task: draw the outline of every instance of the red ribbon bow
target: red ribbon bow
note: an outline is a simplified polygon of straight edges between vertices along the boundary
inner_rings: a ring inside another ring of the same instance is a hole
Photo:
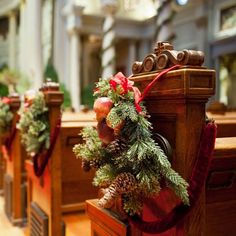
[[[11,100],[11,99],[7,97],[3,97],[2,100],[3,103],[6,104],[10,104]]]
[[[128,91],[132,91],[134,92],[135,106],[137,111],[140,112],[141,112],[141,108],[138,103],[141,97],[141,93],[137,87],[133,86],[134,82],[129,80],[130,79],[126,77],[122,74],[124,73],[119,72],[109,81],[111,89],[117,91],[117,86],[120,86],[121,90],[120,95],[123,95],[128,93]]]
[[[144,89],[143,94],[142,96],[141,93],[137,87],[133,86],[134,82],[129,80],[129,76],[127,79],[121,72],[118,73],[109,81],[111,89],[117,91],[117,87],[119,84],[122,89],[120,93],[120,95],[123,95],[129,92],[130,90],[134,92],[135,106],[137,111],[141,113],[142,109],[140,105],[140,103],[144,98],[153,85],[164,75],[168,72],[174,69],[176,69],[180,67],[180,65],[175,65],[171,67],[164,70],[158,74],[150,84]]]

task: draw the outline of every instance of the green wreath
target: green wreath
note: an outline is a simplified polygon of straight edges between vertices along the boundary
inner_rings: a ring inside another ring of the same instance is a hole
[[[7,131],[8,131],[11,125],[11,124],[13,117],[13,113],[11,112],[9,104],[8,104],[10,100],[7,98],[2,98],[4,99],[0,100],[0,134],[2,135]]]
[[[50,145],[50,133],[48,113],[48,109],[45,102],[44,94],[42,92],[38,92],[32,100],[27,101],[24,108],[20,113],[20,119],[17,126],[21,133],[21,141],[25,148],[27,153],[32,156],[38,153],[43,149],[48,149]]]
[[[128,215],[141,214],[144,199],[147,198],[157,196],[161,189],[161,182],[164,179],[167,186],[174,190],[177,196],[179,196],[185,204],[189,205],[189,199],[187,190],[188,184],[178,173],[173,170],[165,154],[152,137],[152,126],[148,119],[148,115],[143,103],[139,104],[141,95],[138,88],[134,87],[132,82],[127,79],[122,73],[119,73],[112,78],[108,80],[101,79],[97,84],[94,94],[97,98],[94,104],[94,109],[98,122],[97,129],[90,127],[83,129],[82,134],[84,143],[75,145],[73,149],[76,156],[82,159],[82,166],[85,171],[95,167],[96,171],[93,181],[93,185],[103,188],[103,197],[98,200],[101,207],[108,208],[112,207],[117,198],[121,197],[123,209]]]

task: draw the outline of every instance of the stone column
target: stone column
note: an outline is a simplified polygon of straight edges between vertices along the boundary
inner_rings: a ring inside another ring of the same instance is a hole
[[[108,78],[115,73],[115,64],[116,66],[115,59],[115,43],[114,45],[115,37],[115,29],[114,31],[115,20],[114,16],[118,8],[118,4],[117,0],[103,0],[101,1],[102,9],[105,14],[105,18],[103,26],[103,30],[102,51],[102,78]]]
[[[9,68],[12,69],[16,69],[16,30],[17,26],[16,21],[16,13],[15,11],[11,11],[9,15],[9,48]]]
[[[172,7],[172,0],[156,0],[157,2],[157,6],[156,25],[156,31],[154,36],[154,40],[157,41],[166,41],[171,42],[175,36],[173,31],[172,24],[172,20],[175,13],[174,9]]]
[[[136,55],[136,43],[135,41],[131,39],[129,42],[128,54],[127,69],[126,68],[127,75],[130,75],[132,72],[132,67],[134,60],[135,62],[137,58]]]
[[[142,39],[139,44],[138,54],[138,58],[137,57],[134,61],[138,59],[138,60],[143,60],[143,59],[152,49],[152,45],[153,47],[151,40],[149,39]]]
[[[80,76],[81,66],[81,51],[82,53],[81,45],[81,41],[80,37],[79,32],[82,26],[82,21],[81,17],[83,12],[84,6],[78,5],[75,1],[71,1],[63,10],[63,14],[66,16],[67,22],[67,29],[69,40],[69,61],[68,65],[69,69],[69,88],[71,96],[72,103],[72,107],[73,107],[75,111],[79,111],[81,107],[81,80]]]
[[[81,84],[80,71],[81,63],[80,59],[81,51],[81,41],[77,30],[75,29],[76,30],[70,32],[70,89],[71,93],[72,103],[73,108],[77,111],[80,110],[81,102]]]
[[[27,45],[24,46],[27,47],[27,58],[23,59],[28,62],[26,64],[27,68],[26,71],[28,76],[29,76],[32,81],[32,86],[36,89],[40,88],[42,84],[43,80],[42,57],[42,27],[41,29],[42,22],[41,9],[42,11],[41,0],[29,0],[26,2],[27,6],[27,36],[30,40],[27,40]]]
[[[68,87],[66,83],[68,82],[67,70],[69,69],[65,66],[67,66],[68,54],[67,46],[68,44],[68,37],[65,25],[65,20],[61,10],[63,9],[64,5],[64,0],[58,0],[60,1],[55,1],[55,7],[54,28],[54,33],[53,48],[54,46],[53,53],[53,64],[55,67],[57,71],[60,81],[60,83],[63,83]]]
[[[20,8],[20,19],[19,36],[19,66],[20,70],[22,73],[26,73],[26,66],[27,50],[27,46],[26,48],[27,42],[26,44],[27,40],[27,22],[26,7],[26,3],[23,1],[21,1]]]

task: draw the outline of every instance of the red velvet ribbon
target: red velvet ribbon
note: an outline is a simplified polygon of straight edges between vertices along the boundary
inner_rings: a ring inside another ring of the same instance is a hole
[[[215,142],[216,136],[216,126],[214,122],[210,122],[205,125],[202,134],[198,156],[190,178],[188,192],[189,194],[190,206],[185,205],[182,202],[175,207],[174,207],[172,211],[162,218],[151,222],[142,220],[139,216],[135,215],[135,216],[129,218],[130,223],[132,224],[142,231],[142,232],[154,234],[155,233],[162,233],[172,228],[173,227],[185,218],[194,206],[198,200],[207,177],[208,172],[213,153],[214,149]]]
[[[57,138],[60,132],[61,124],[61,116],[58,120],[54,130],[50,138],[50,146],[47,150],[45,154],[41,154],[41,152],[40,152],[33,156],[33,162],[34,172],[37,177],[38,177],[42,176],[50,158],[56,143]],[[40,165],[39,164],[39,158],[42,161]]]
[[[5,143],[2,147],[2,149],[5,154],[5,156],[8,156],[8,158],[11,162],[12,160],[12,158],[10,154],[11,150],[11,147],[16,134],[17,130],[16,126],[14,126],[9,137],[7,139],[6,137]]]
[[[2,149],[5,155],[8,156],[9,160],[12,161],[12,158],[10,154],[11,150],[11,148],[13,141],[15,138],[17,130],[16,125],[13,126],[15,127],[12,127],[11,132],[9,136],[10,137],[7,137],[3,146],[2,145]],[[18,114],[16,120],[15,124],[16,122],[17,123],[18,122],[20,117],[19,116]]]

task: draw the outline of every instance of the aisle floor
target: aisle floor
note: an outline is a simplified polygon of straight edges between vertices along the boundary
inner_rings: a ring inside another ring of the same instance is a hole
[[[91,236],[90,221],[88,217],[85,213],[76,213],[74,214],[67,214],[63,216],[63,219],[66,225],[66,236]],[[6,216],[4,212],[4,203],[3,198],[4,197],[0,196],[0,236],[26,236],[28,235],[28,231],[26,227],[24,228],[20,228],[12,225]]]
[[[14,227],[9,221],[4,212],[4,203],[2,195],[0,198],[0,236],[25,236],[24,230],[25,230],[24,228]]]

